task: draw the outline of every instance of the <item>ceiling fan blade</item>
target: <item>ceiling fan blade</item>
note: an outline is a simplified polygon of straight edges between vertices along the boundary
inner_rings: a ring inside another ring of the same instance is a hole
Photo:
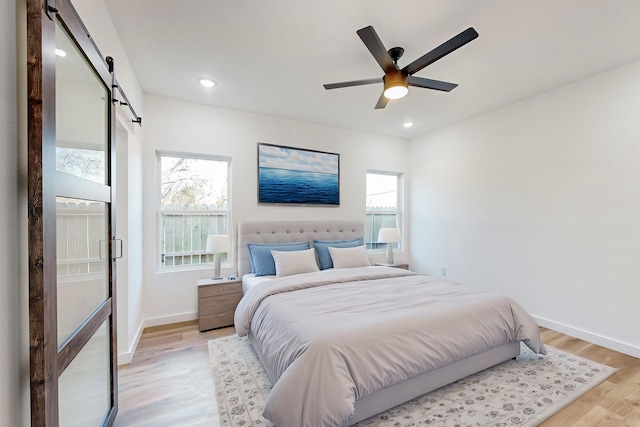
[[[355,86],[371,84],[378,83],[382,83],[384,78],[380,77],[380,78],[365,79],[361,80],[341,82],[336,83],[324,84],[324,88],[328,90],[331,89],[348,87]]]
[[[411,75],[419,71],[434,62],[468,43],[478,37],[478,33],[473,28],[469,28],[426,54],[401,69],[409,75]]]
[[[393,71],[397,71],[398,67],[394,63],[391,57],[372,26],[368,26],[357,31],[358,36],[360,37],[365,45],[386,74]]]
[[[456,84],[442,81],[441,81],[424,78],[413,76],[408,76],[408,85],[411,86],[431,89],[448,92],[452,90],[459,85]]]
[[[383,92],[380,97],[375,107],[375,109],[381,109],[385,108],[388,102],[388,99],[384,96],[384,92]]]

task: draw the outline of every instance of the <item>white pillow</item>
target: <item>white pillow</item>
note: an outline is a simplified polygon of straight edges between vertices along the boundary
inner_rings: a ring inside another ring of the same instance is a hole
[[[316,259],[314,247],[307,250],[289,251],[278,251],[272,250],[271,253],[275,262],[276,276],[279,277],[319,271]]]
[[[334,268],[346,268],[370,266],[371,265],[366,252],[366,248],[363,244],[362,246],[350,247],[351,248],[330,247],[328,248],[333,264]]]

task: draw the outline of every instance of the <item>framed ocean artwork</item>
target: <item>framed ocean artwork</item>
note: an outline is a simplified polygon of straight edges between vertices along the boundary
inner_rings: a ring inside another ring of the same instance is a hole
[[[340,159],[339,154],[264,143],[258,143],[258,202],[269,204],[314,205],[331,205],[336,206],[340,205],[339,192],[339,173]]]

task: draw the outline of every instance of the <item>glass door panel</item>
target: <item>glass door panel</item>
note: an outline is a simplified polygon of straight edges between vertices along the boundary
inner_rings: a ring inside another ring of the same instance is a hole
[[[58,396],[58,426],[103,426],[115,417],[117,389],[115,369],[115,331],[111,330],[115,308],[111,278],[112,258],[109,249],[113,231],[111,224],[111,178],[112,168],[110,130],[112,123],[111,93],[112,75],[104,72],[104,59],[87,49],[95,47],[83,45],[83,26],[65,20],[59,15],[55,22],[56,61],[55,66],[55,88],[56,252],[57,336],[59,373],[57,378]]]
[[[93,70],[60,23],[56,19],[56,169],[63,172],[102,184],[107,184],[106,175],[108,112],[109,95],[103,83]]]
[[[107,230],[107,204],[102,202],[56,197],[56,227],[57,231],[56,246],[57,259],[58,345],[62,344],[102,302],[108,298],[108,270],[109,262],[106,242],[108,241]]]
[[[106,321],[96,332],[65,370],[58,378],[59,402],[59,426],[70,427],[74,426],[81,427],[102,426],[111,406],[110,385],[111,375],[110,340],[109,327]]]

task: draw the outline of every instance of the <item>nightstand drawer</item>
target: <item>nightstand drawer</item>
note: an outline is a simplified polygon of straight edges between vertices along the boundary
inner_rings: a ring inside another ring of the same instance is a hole
[[[217,328],[223,327],[230,326],[234,324],[234,311],[230,312],[222,313],[207,315],[201,315],[199,318],[199,327],[200,331]]]
[[[199,298],[199,313],[206,315],[216,312],[214,313],[234,312],[237,305],[242,297],[242,293],[219,295],[208,297]]]
[[[241,279],[221,279],[217,280],[205,279],[198,280],[198,307],[199,327],[200,331],[234,325],[234,315],[236,307],[243,296]]]
[[[242,294],[242,286],[241,282],[235,282],[231,283],[217,284],[207,285],[203,285],[199,286],[199,298],[236,293]]]

